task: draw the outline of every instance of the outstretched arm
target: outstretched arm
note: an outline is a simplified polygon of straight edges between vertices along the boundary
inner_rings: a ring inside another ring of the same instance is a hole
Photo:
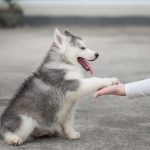
[[[150,96],[150,79],[147,79],[139,81],[126,84],[125,85],[125,90],[126,94],[129,98],[133,98],[145,96]]]
[[[106,88],[101,89],[95,93],[94,97],[96,97],[104,95],[115,95],[122,96],[126,96],[125,90],[125,86],[123,84],[119,84],[117,85],[113,85],[105,87]]]
[[[104,95],[113,95],[124,96],[128,96],[130,98],[134,98],[144,96],[150,96],[150,79],[145,79],[145,80],[134,82],[126,84],[121,84],[109,86],[104,88],[100,90],[95,93],[95,97],[101,96]]]

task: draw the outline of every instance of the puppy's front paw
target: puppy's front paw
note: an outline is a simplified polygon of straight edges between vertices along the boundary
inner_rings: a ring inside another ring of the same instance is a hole
[[[111,80],[111,85],[116,85],[120,83],[119,79],[118,79],[114,77],[109,79]]]
[[[72,130],[72,131],[66,134],[66,138],[73,140],[76,140],[80,138],[80,133],[75,131],[76,130]]]

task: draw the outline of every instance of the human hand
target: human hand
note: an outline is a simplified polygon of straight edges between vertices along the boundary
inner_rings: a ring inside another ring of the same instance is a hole
[[[106,95],[115,95],[122,96],[126,96],[124,84],[117,84],[119,85],[114,85],[108,86],[97,91],[94,95],[95,98],[99,96]]]

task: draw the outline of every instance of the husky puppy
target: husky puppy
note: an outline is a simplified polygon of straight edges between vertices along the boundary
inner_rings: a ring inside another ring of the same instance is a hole
[[[38,136],[44,135],[44,133],[51,134],[64,134],[66,138],[71,139],[80,139],[80,133],[74,130],[73,124],[74,120],[74,113],[76,104],[78,99],[83,96],[95,91],[103,87],[119,83],[118,79],[114,78],[100,78],[94,77],[88,78],[84,78],[83,73],[84,70],[89,71],[92,75],[92,69],[87,61],[92,61],[96,60],[99,54],[87,48],[82,38],[75,36],[66,30],[63,34],[57,28],[54,32],[54,41],[49,52],[48,53],[42,63],[34,73],[26,79],[15,95],[11,100],[9,104],[3,113],[1,117],[1,132],[5,140],[8,144],[19,145],[23,144],[27,139],[33,135]]]

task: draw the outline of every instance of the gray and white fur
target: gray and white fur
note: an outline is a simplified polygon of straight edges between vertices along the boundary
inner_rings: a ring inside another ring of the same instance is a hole
[[[81,57],[87,60],[94,60],[98,57],[97,53],[87,48],[82,38],[73,35],[67,31],[63,34],[57,28],[54,33],[54,41],[52,45],[50,50],[43,61],[41,65],[31,76],[27,78],[11,100],[9,104],[3,113],[1,117],[1,132],[5,140],[8,144],[19,145],[23,144],[31,136],[41,136],[45,134],[59,135],[64,134],[66,138],[71,139],[79,139],[81,134],[74,130],[73,124],[74,120],[74,113],[76,104],[79,98],[83,96],[91,93],[105,86],[116,84],[119,82],[117,78],[100,78],[94,77],[88,78],[84,78],[83,71],[82,67],[77,60],[78,57]]]

